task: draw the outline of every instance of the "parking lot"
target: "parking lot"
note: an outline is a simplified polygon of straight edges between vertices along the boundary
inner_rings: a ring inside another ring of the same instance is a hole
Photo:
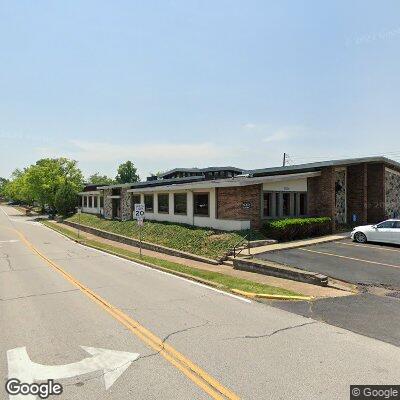
[[[267,260],[282,263],[300,268],[305,270],[317,272],[352,283],[361,284],[383,285],[396,289],[400,289],[400,247],[392,245],[372,244],[358,244],[351,241],[351,239],[345,239],[337,241],[293,249],[261,253],[255,257]]]
[[[369,243],[364,245],[353,243],[349,238],[338,241],[287,250],[282,250],[258,254],[256,257],[297,267],[303,269],[322,273],[331,277],[357,284],[388,287],[394,290],[391,295],[382,291],[371,291],[371,287],[364,287],[358,295],[333,298],[319,299],[311,303],[303,302],[277,302],[271,301],[271,306],[323,321],[333,325],[390,343],[396,346],[400,346],[400,283],[400,246],[385,245]]]

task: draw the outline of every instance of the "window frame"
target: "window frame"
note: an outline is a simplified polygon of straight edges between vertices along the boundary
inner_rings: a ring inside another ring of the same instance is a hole
[[[193,192],[193,215],[196,217],[210,217],[210,192]],[[196,196],[200,196],[198,195],[207,195],[207,214],[200,214],[196,213],[196,199],[195,201]]]
[[[308,191],[293,191],[271,190],[264,190],[262,193],[262,198],[261,202],[262,208],[261,213],[262,219],[267,220],[280,219],[285,218],[296,218],[306,217],[308,214]],[[268,216],[265,212],[265,196],[270,196],[270,213]],[[289,202],[287,211],[289,212],[285,214],[283,209],[285,196],[287,196]],[[301,199],[303,199],[303,208],[304,213],[301,213]]]
[[[158,193],[157,196],[157,213],[160,214],[169,214],[169,193]],[[160,198],[161,196],[165,197],[167,200],[167,206],[166,204],[167,211],[160,211]]]
[[[139,194],[132,194],[131,197],[131,207],[133,212],[134,210],[135,204],[140,204],[141,202],[141,195]],[[135,198],[138,198],[138,203],[136,203]]]
[[[185,193],[175,193],[174,192],[173,197],[174,215],[187,215],[187,210],[188,200],[187,202],[188,197],[187,192],[183,192]],[[185,200],[185,211],[183,212],[178,212],[176,209],[176,196],[184,196]]]
[[[145,212],[152,213],[154,213],[154,194],[152,193],[148,194],[144,194],[144,200],[145,208]],[[151,197],[151,205],[152,203],[151,209],[147,208],[146,203],[146,196],[147,198]]]

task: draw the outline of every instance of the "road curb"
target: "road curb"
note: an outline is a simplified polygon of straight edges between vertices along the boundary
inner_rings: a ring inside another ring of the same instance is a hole
[[[209,286],[227,293],[231,293],[237,295],[248,298],[267,298],[279,300],[311,300],[315,297],[307,296],[291,296],[263,294],[259,294],[242,291],[238,289],[230,289],[223,285],[181,272],[168,269],[146,261],[133,258],[93,245],[79,241],[59,231],[53,227],[46,224],[43,226],[45,226],[70,240],[71,240],[83,246],[85,246],[129,261],[138,263],[148,267],[154,269],[173,275]]]
[[[246,297],[253,298],[261,298],[279,300],[295,300],[310,301],[314,299],[314,297],[312,296],[308,296],[286,295],[282,295],[264,294],[249,292],[243,291],[236,289],[232,289],[232,292]]]

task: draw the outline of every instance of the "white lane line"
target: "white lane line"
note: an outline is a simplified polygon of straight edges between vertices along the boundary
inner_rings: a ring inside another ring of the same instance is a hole
[[[339,244],[349,246],[359,247],[370,248],[377,250],[389,251],[396,252],[400,252],[400,249],[393,249],[384,247],[380,245],[372,246],[374,245],[365,245],[349,243],[337,243]]]
[[[252,303],[252,301],[246,298],[214,288],[198,282],[166,272],[141,264],[139,262],[128,260],[124,258],[87,246],[80,244],[58,232],[46,226],[47,225],[39,224],[54,233],[58,234],[59,236],[72,242],[77,245],[81,246],[85,249],[100,253],[100,254],[115,258],[119,261],[123,261],[148,270],[151,271],[166,275],[169,277],[179,279],[191,284],[202,287],[207,289],[221,294],[247,303]]]
[[[9,216],[6,212],[3,207],[0,207],[0,208],[4,214],[8,217]]]
[[[395,268],[400,268],[400,265],[396,265],[383,263],[363,259],[359,259],[357,258],[344,256],[335,254],[311,250],[303,248],[304,249],[300,249],[300,250],[318,254],[335,257],[361,262],[365,263],[378,265],[390,267]]]
[[[12,243],[19,242],[19,240],[15,239],[11,240],[0,240],[0,243]]]

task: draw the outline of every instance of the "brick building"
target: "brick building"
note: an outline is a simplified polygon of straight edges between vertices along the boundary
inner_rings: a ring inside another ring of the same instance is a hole
[[[311,216],[331,216],[334,225],[357,223],[377,222],[387,218],[400,216],[400,164],[384,157],[365,158],[338,160],[283,167],[260,169],[245,171],[232,167],[219,168],[191,169],[177,168],[156,178],[153,177],[144,182],[105,186],[98,187],[90,193],[82,192],[82,204],[95,204],[99,206],[91,212],[102,214],[105,218],[126,220],[131,219],[135,203],[145,203],[146,218],[151,220],[175,222],[224,230],[237,230],[260,227],[264,221],[269,219]],[[89,196],[98,196],[97,201],[89,200]]]

